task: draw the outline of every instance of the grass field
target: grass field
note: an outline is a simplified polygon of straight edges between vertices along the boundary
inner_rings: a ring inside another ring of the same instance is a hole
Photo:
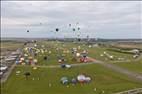
[[[56,58],[54,57],[58,55],[58,54],[62,54],[66,56],[65,57],[69,60],[68,61],[67,63],[73,63],[75,62],[71,62],[70,58],[71,56],[71,54],[66,53],[66,54],[62,52],[65,50],[70,50],[72,48],[78,48],[78,46],[80,46],[80,50],[77,51],[82,52],[83,50],[87,50],[88,52],[88,56],[92,57],[96,59],[102,60],[108,62],[112,62],[112,63],[119,60],[116,58],[124,58],[125,60],[126,62],[126,60],[133,61],[134,59],[133,60],[133,56],[132,54],[128,54],[116,52],[108,50],[106,49],[108,48],[102,47],[94,47],[92,46],[91,48],[87,47],[89,46],[84,44],[78,43],[70,43],[54,42],[40,42],[39,45],[45,44],[47,48],[48,49],[53,53],[50,56],[51,60],[50,58],[48,62],[52,62],[53,65],[54,64],[58,64],[56,63],[53,63],[54,61],[55,62]],[[115,59],[111,60],[107,57],[104,54],[103,58],[102,56],[99,56],[105,52],[107,52],[109,54],[114,56],[114,58]],[[43,55],[38,57],[36,57],[40,60],[41,64],[51,64],[51,63],[47,63],[46,61],[43,61]],[[55,50],[57,47],[61,49],[62,50],[58,51]],[[47,53],[46,55],[48,55]]]
[[[1,45],[0,43],[1,47],[0,50],[1,48],[1,55],[4,55],[12,51],[18,50],[17,49],[22,47],[23,45],[23,43],[12,41],[1,41]]]
[[[119,74],[105,68],[98,65],[86,65],[88,66],[79,67],[75,67],[71,69],[67,70],[61,69],[56,69],[40,68],[36,70],[32,70],[32,68],[28,67],[17,67],[13,72],[7,82],[2,85],[2,94],[48,94],[46,93],[53,94],[73,94],[71,93],[78,94],[95,94],[93,93],[99,94],[103,94],[100,92],[104,91],[105,93],[106,94],[110,94],[114,92],[117,92],[129,89],[140,87],[142,87],[142,84],[135,82],[131,80],[127,77],[124,75]],[[62,76],[66,76],[72,78],[72,77],[76,77],[79,73],[84,73],[92,77],[92,82],[88,84],[82,84],[84,85],[78,84],[74,86],[71,83],[68,88],[60,83],[60,79]],[[24,76],[25,75],[23,75],[25,71],[30,71],[31,73],[31,75],[27,81]],[[16,71],[19,71],[20,69],[21,73],[20,75],[16,75]],[[53,84],[51,85],[53,86],[49,87],[49,83]],[[94,89],[95,88],[98,90],[94,91]],[[36,80],[31,80],[34,78]],[[39,77],[39,81],[38,79]]]
[[[18,47],[22,47],[23,43],[11,41],[5,41],[7,42],[2,41],[1,44],[1,49],[11,49],[9,50],[13,49],[17,49]]]
[[[117,65],[130,70],[133,71],[137,72],[142,74],[142,60],[138,61],[128,62],[114,63]]]
[[[2,82],[1,89],[2,94],[110,94],[126,90],[135,88],[142,87],[142,84],[122,74],[118,73],[115,72],[100,65],[96,64],[91,64],[93,65],[78,66],[70,68],[72,69],[52,68],[37,68],[37,70],[33,70],[32,67],[23,65],[17,66],[12,73],[9,78],[7,82],[3,83]],[[38,65],[46,65],[44,66],[53,65],[59,65],[57,58],[58,55],[64,55],[64,58],[67,60],[66,63],[71,64],[81,63],[79,62],[71,61],[72,54],[68,53],[63,53],[64,50],[70,50],[71,48],[80,46],[81,49],[78,51],[80,52],[84,50],[88,50],[88,56],[92,57],[99,60],[106,61],[106,63],[116,62],[114,61],[116,60],[105,60],[106,57],[101,57],[100,54],[101,54],[105,51],[109,53],[110,54],[115,56],[115,58],[120,57],[124,57],[127,59],[132,60],[132,62],[130,63],[125,63],[127,62],[121,63],[114,63],[120,66],[126,68],[133,71],[140,72],[141,72],[141,63],[137,62],[133,64],[133,60],[132,55],[114,52],[113,51],[109,51],[105,48],[101,47],[93,47],[89,48],[88,45],[71,43],[53,42],[48,42],[42,41],[38,42],[38,44],[41,49],[43,44],[45,49],[47,49],[47,52],[43,53],[44,54],[41,53],[34,58],[38,58]],[[63,85],[60,83],[60,79],[62,76],[66,76],[70,78],[70,79],[77,76],[77,75],[83,73],[91,77],[92,79],[93,80],[89,83],[85,84],[79,84],[79,83],[75,85],[70,84],[69,86]],[[31,76],[26,80],[23,74],[28,71],[31,72]],[[43,57],[49,55],[49,59],[44,61]],[[16,71],[21,71],[20,75],[16,75]],[[58,48],[61,50],[56,50],[54,49]],[[96,91],[94,91],[94,88],[96,88]],[[51,87],[48,85],[51,84]],[[49,51],[51,51],[50,55]]]

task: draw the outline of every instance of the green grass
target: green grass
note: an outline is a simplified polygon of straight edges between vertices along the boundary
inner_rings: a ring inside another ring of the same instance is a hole
[[[92,57],[96,59],[108,62],[113,62],[118,61],[118,58],[125,58],[125,60],[128,60],[133,61],[134,59],[133,60],[133,55],[129,54],[121,53],[108,50],[106,49],[108,48],[100,47],[95,47],[89,48],[88,45],[86,45],[79,43],[78,44],[70,43],[54,42],[42,42],[38,43],[41,45],[44,44],[47,48],[48,50],[48,47],[51,52],[52,50],[52,55],[51,53],[49,61],[44,61],[43,58],[44,54],[43,56],[39,56],[38,58],[40,62],[40,64],[44,65],[57,64],[57,55],[59,55],[63,54],[63,50],[70,50],[72,48],[78,48],[79,45],[81,49],[78,51],[81,52],[84,50],[87,50],[88,52],[88,56]],[[67,59],[67,63],[72,63],[70,64],[75,63],[70,61],[72,60],[70,60],[72,56],[71,53],[71,51],[69,54],[65,54],[65,58]],[[109,54],[114,56],[114,58],[115,59],[111,60],[106,56],[104,55],[103,57],[99,56],[104,53],[104,51],[108,53]],[[59,51],[58,52],[54,50],[57,48],[63,49]],[[48,55],[46,52],[45,55]],[[53,63],[50,63],[51,62]]]
[[[17,48],[22,46],[23,44],[24,43],[16,42],[1,42],[1,48],[11,48],[9,49],[16,47]]]
[[[3,41],[0,43],[1,47],[0,48],[1,49],[1,53],[7,51],[13,51],[17,50],[17,49],[22,47],[23,45],[23,43],[11,41],[5,41],[7,42]]]
[[[117,65],[123,68],[125,68],[131,71],[134,71],[142,74],[142,60],[138,61],[128,62],[114,63]]]
[[[7,82],[2,85],[2,94],[48,94],[89,94],[87,93],[92,94],[96,93],[97,94],[101,94],[102,90],[105,91],[105,94],[110,94],[112,93],[130,89],[135,88],[142,87],[142,84],[135,82],[131,80],[127,77],[123,75],[104,68],[99,65],[93,64],[95,65],[90,65],[77,67],[71,68],[73,69],[66,70],[58,68],[56,69],[42,68],[38,68],[37,70],[33,70],[31,67],[19,67],[15,68]],[[71,83],[68,88],[60,83],[60,79],[62,76],[66,76],[70,78],[75,77],[80,73],[83,73],[88,75],[91,76],[92,80],[92,82],[88,84],[82,84],[84,85],[78,84],[74,86]],[[25,75],[23,75],[25,71],[30,71],[31,73],[31,75],[27,81],[24,76]],[[16,71],[19,71],[20,69],[21,73],[20,75],[16,75]],[[97,91],[93,91],[94,88],[97,88]],[[53,84],[51,85],[53,86],[49,87],[49,83]],[[32,80],[33,77],[36,80]],[[39,78],[41,80],[38,80],[38,76]]]
[[[103,94],[111,94],[113,93],[135,88],[142,87],[142,84],[137,82],[126,76],[125,75],[114,72],[111,70],[107,69],[102,66],[95,64],[92,65],[80,66],[69,69],[53,68],[55,69],[47,68],[38,68],[37,70],[33,70],[30,66],[17,66],[12,73],[9,78],[8,81],[2,84],[1,87],[2,94],[102,94],[102,91],[106,92]],[[80,46],[82,48],[78,51],[81,52],[84,50],[88,50],[89,54],[88,53],[89,56],[100,60],[105,61],[108,63],[114,62],[115,60],[105,60],[106,57],[101,57],[100,54],[101,54],[105,51],[109,53],[110,54],[115,56],[115,59],[118,57],[125,57],[125,58],[133,61],[132,55],[121,53],[110,51],[107,50],[107,48],[101,47],[94,47],[90,48],[86,45],[82,44],[69,43],[55,42],[51,41],[49,42],[45,41],[41,41],[39,42],[38,43],[38,47],[41,48],[41,45],[45,44],[44,45],[47,51],[46,53],[42,54],[41,53],[36,57],[34,57],[38,59],[38,65],[59,65],[58,61],[57,56],[63,54],[63,50],[70,50],[71,48]],[[74,86],[71,83],[68,88],[60,83],[60,79],[62,76],[66,76],[70,78],[75,77],[79,74],[82,74],[80,73],[84,73],[86,74],[92,78],[92,82],[88,84],[78,84]],[[133,71],[140,72],[142,68],[141,67],[141,63],[136,64],[138,63],[133,64],[132,61],[129,65],[129,63],[116,63],[117,65],[122,67],[127,68]],[[67,53],[69,54],[65,54],[65,59],[67,59],[67,63],[71,64],[80,63],[71,61],[72,53]],[[31,75],[27,81],[24,76],[25,75],[22,74],[27,71],[31,71]],[[49,55],[49,59],[45,61],[43,57],[47,55]],[[16,75],[16,71],[20,71],[19,70],[21,71],[20,75]],[[55,48],[60,48],[61,50],[56,52]],[[49,83],[53,84],[51,85],[53,86],[49,87]],[[50,54],[47,52],[49,51],[53,52]],[[94,91],[94,88],[98,89],[96,90],[98,91]],[[31,79],[35,78],[34,79],[34,80]]]

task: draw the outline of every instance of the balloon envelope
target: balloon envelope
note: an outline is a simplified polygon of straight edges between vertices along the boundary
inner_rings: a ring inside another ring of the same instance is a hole
[[[56,32],[60,31],[58,30],[60,29],[56,28]]]
[[[78,75],[77,78],[77,80],[83,82],[81,81],[85,81],[85,76],[83,75]]]
[[[73,28],[73,31],[75,31],[75,28]]]

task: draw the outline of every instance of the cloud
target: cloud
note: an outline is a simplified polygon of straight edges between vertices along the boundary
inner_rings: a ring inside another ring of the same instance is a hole
[[[81,27],[81,30],[77,32],[80,33],[81,32],[82,37],[86,37],[86,35],[90,35],[92,37],[114,38],[141,38],[141,12],[141,2],[139,1],[132,1],[134,2],[128,1],[2,1],[1,8],[1,9],[2,36],[9,36],[13,37],[20,36],[21,32],[25,32],[26,29],[30,29],[33,33],[29,33],[35,37],[57,37],[55,36],[65,37],[62,35],[66,34],[66,37],[74,37],[75,35],[72,31],[72,29],[68,27],[68,23],[73,25],[77,28],[78,26]],[[61,34],[56,35],[49,31],[54,31],[57,26],[61,29]],[[44,36],[47,32],[48,36]],[[77,22],[79,22],[79,25],[76,25]],[[123,37],[124,34],[128,34],[124,36]]]

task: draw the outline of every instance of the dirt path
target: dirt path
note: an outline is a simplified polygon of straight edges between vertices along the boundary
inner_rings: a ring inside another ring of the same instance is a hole
[[[71,66],[82,66],[90,64],[96,64],[94,63],[99,64],[103,66],[116,72],[124,74],[133,79],[137,81],[142,82],[142,75],[138,73],[131,71],[128,70],[115,65],[114,64],[106,63],[102,61],[96,60],[92,58],[88,57],[91,62],[92,63],[83,63],[75,64],[71,64]],[[51,66],[38,66],[36,67],[49,68],[60,68],[60,65],[51,65],[53,66],[49,65]]]
[[[130,90],[124,91],[117,93],[114,94],[142,94],[142,88],[134,88],[136,89],[132,89]]]
[[[91,63],[85,63],[71,64],[71,66],[82,66],[91,64],[95,64],[96,63],[101,65],[109,69],[116,71],[116,72],[124,74],[136,80],[137,81],[142,82],[142,75],[138,73],[134,72],[128,70],[115,65],[114,64],[106,63],[102,61],[96,60],[90,57],[88,57],[88,58]],[[1,82],[5,82],[8,78],[12,71],[16,65],[14,63],[9,70],[9,71],[5,73],[3,79],[2,77]],[[45,65],[47,66],[42,65],[38,65],[37,67],[46,68],[60,68],[60,65],[51,65],[49,66]]]
[[[36,67],[47,68],[60,68],[62,66],[58,65],[49,65],[51,66],[43,65],[39,65]],[[94,62],[90,62],[92,63],[84,63],[72,64],[69,65],[73,66],[82,66],[92,64],[94,64]]]
[[[97,63],[105,67],[115,71],[126,75],[136,80],[137,81],[141,82],[142,84],[142,75],[138,73],[131,71],[128,70],[115,65],[114,64],[106,63],[102,61],[96,60],[92,58],[89,57],[89,59],[95,63]]]

